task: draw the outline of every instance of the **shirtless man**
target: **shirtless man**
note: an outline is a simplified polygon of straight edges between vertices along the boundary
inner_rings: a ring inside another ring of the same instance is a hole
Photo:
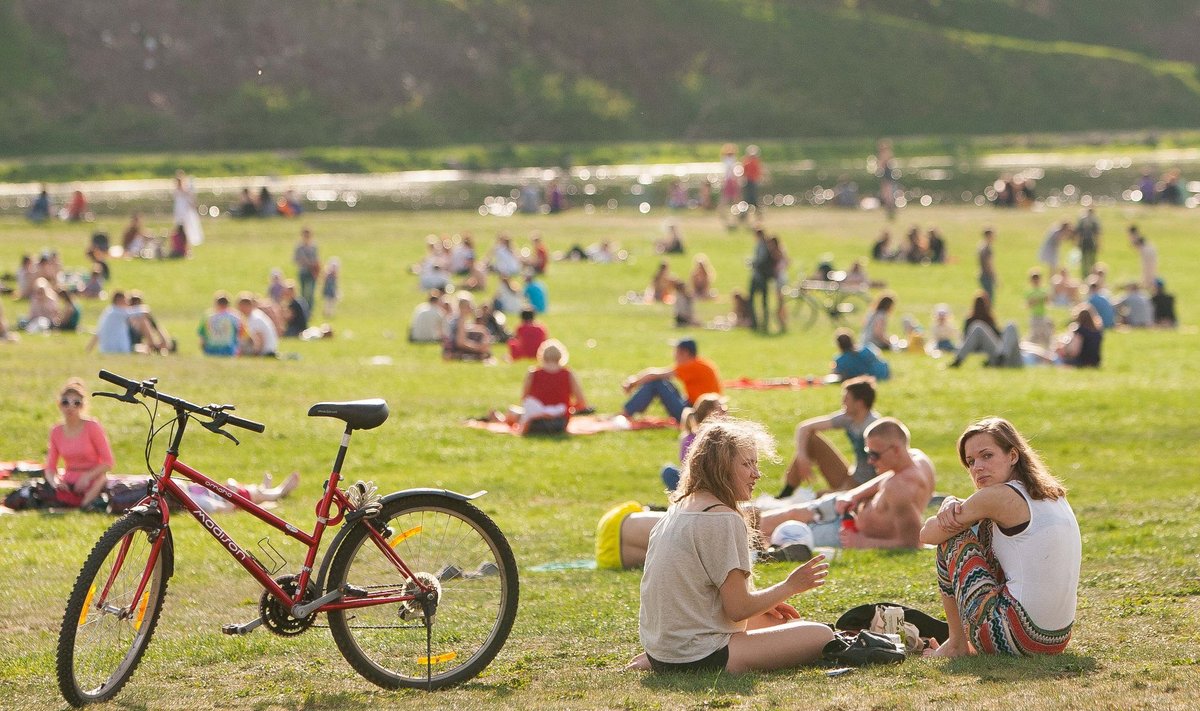
[[[838,546],[850,548],[916,548],[924,511],[934,492],[935,474],[932,462],[920,449],[909,449],[909,431],[899,420],[890,417],[877,420],[866,429],[865,438],[867,455],[881,474],[852,490],[832,493],[814,501],[762,514],[760,527],[768,540],[776,528],[787,521],[797,521],[808,525],[812,531],[815,546]],[[856,526],[843,530],[841,519],[848,512],[852,517]]]

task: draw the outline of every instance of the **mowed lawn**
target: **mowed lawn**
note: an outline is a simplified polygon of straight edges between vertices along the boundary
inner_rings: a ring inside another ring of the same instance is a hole
[[[599,412],[620,411],[620,379],[643,367],[671,362],[670,338],[691,334],[727,378],[824,374],[834,351],[829,323],[780,335],[673,328],[669,307],[622,305],[623,294],[644,288],[657,262],[650,243],[662,234],[666,213],[600,212],[500,219],[465,213],[310,214],[298,221],[206,221],[208,241],[186,262],[115,262],[113,287],[142,290],[158,318],[180,339],[179,354],[168,357],[88,355],[85,335],[30,335],[0,348],[1,459],[40,458],[57,412],[57,389],[68,376],[83,376],[97,390],[100,367],[134,378],[159,377],[162,390],[200,402],[235,402],[239,415],[267,423],[264,435],[246,433],[239,448],[198,428],[189,432],[182,458],[202,470],[247,481],[300,469],[303,484],[279,511],[306,529],[340,437],[337,422],[304,416],[317,400],[385,397],[393,414],[382,428],[356,434],[343,473],[376,482],[384,491],[427,486],[489,493],[478,502],[509,536],[522,571],[520,612],[508,645],[481,677],[439,694],[382,691],[355,674],[322,628],[288,640],[261,630],[241,639],[223,636],[220,625],[254,618],[260,589],[190,518],[175,517],[176,567],[155,640],[113,708],[631,708],[1187,708],[1200,696],[1200,494],[1197,490],[1200,383],[1198,317],[1200,248],[1194,211],[1102,207],[1103,248],[1114,286],[1140,273],[1124,229],[1133,220],[1159,249],[1162,273],[1179,300],[1180,330],[1107,334],[1099,371],[983,369],[977,357],[956,371],[924,355],[892,354],[893,379],[880,387],[878,410],[901,418],[938,467],[938,491],[963,496],[972,488],[953,451],[958,432],[978,416],[1004,415],[1025,432],[1066,485],[1083,533],[1084,556],[1075,636],[1065,655],[1044,659],[917,660],[828,679],[820,668],[741,676],[658,677],[620,671],[637,651],[638,572],[589,571],[529,572],[531,565],[591,558],[596,520],[609,506],[626,500],[665,503],[657,469],[676,455],[676,434],[666,430],[559,439],[517,439],[463,428],[462,420],[515,401],[527,365],[443,363],[437,347],[409,345],[404,337],[412,307],[423,298],[409,269],[423,254],[425,234],[471,231],[484,251],[502,229],[523,245],[539,229],[553,251],[613,238],[633,254],[626,264],[552,263],[548,276],[551,308],[544,321],[571,351],[570,363]],[[68,591],[90,547],[112,519],[102,514],[0,516],[0,708],[61,707],[54,677],[55,643]],[[212,359],[200,355],[194,331],[215,290],[264,289],[272,266],[292,274],[290,256],[302,223],[313,227],[322,258],[341,257],[344,293],[330,340],[287,343],[282,349],[299,357],[275,361]],[[998,314],[1026,328],[1025,275],[1051,222],[1076,217],[1076,209],[1004,212],[979,207],[902,210],[893,230],[937,224],[947,237],[953,262],[945,266],[869,265],[870,274],[898,292],[897,316],[910,313],[927,325],[933,305],[947,301],[961,320],[976,287],[974,252],[982,225],[997,227]],[[793,600],[804,616],[829,623],[857,603],[898,601],[939,613],[931,550],[915,552],[845,552],[834,561],[827,586]],[[884,222],[879,214],[798,208],[771,212],[767,221],[803,271],[829,253],[840,268],[864,253]],[[713,215],[678,215],[689,253],[669,258],[675,272],[687,274],[694,254],[704,251],[715,264],[721,299],[698,307],[705,320],[727,310],[730,289],[744,289],[752,238],[745,229],[727,232]],[[816,387],[800,391],[728,392],[736,415],[764,422],[779,439],[781,459],[791,456],[791,434],[798,420],[837,409],[837,388]],[[9,217],[0,221],[0,266],[13,271],[21,254],[54,247],[78,268],[91,226],[35,226]],[[91,407],[112,438],[120,473],[143,472],[144,411],[102,399]],[[247,514],[217,517],[233,536],[251,549],[267,530]],[[302,551],[276,533],[271,540],[297,570]],[[777,581],[790,569],[781,564],[757,567],[760,585]],[[783,461],[766,464],[762,490],[775,493]],[[83,324],[92,328],[102,304],[86,303]],[[123,221],[106,218],[94,226],[119,236]],[[10,326],[26,306],[3,300]]]

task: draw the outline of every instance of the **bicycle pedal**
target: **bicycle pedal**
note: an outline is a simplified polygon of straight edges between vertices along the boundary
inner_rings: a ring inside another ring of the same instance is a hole
[[[245,635],[252,632],[265,621],[260,617],[249,622],[241,624],[227,624],[222,626],[221,630],[223,634],[230,635]]]
[[[368,595],[369,591],[361,587],[349,584],[344,584],[341,589],[344,596],[347,597],[364,597]]]

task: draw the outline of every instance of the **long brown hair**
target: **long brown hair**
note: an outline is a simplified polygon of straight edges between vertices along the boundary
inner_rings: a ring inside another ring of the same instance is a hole
[[[1001,449],[1006,453],[1015,451],[1018,456],[1013,468],[1017,479],[1023,483],[1030,496],[1036,500],[1057,499],[1066,495],[1067,491],[1060,481],[1050,473],[1037,453],[1008,420],[998,417],[988,417],[971,424],[959,437],[957,446],[961,464],[969,469],[966,461],[965,446],[968,440],[976,435],[985,434],[990,435]]]
[[[744,420],[718,418],[707,421],[701,426],[684,462],[680,482],[671,497],[672,502],[677,502],[687,496],[697,492],[707,492],[732,510],[739,511],[739,501],[732,484],[732,474],[739,458],[750,452],[756,452],[768,458],[774,458],[774,440],[762,425]]]

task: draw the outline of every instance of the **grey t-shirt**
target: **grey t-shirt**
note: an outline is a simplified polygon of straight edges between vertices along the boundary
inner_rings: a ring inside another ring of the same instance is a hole
[[[850,415],[843,410],[831,418],[830,423],[836,428],[845,430],[855,456],[855,465],[852,476],[857,483],[865,483],[877,475],[873,465],[867,459],[865,448],[865,431],[870,424],[879,419],[879,414],[874,411],[870,411],[861,423],[855,423]]]
[[[641,586],[639,629],[641,642],[647,654],[657,660],[669,663],[687,663],[705,658],[728,644],[730,636],[745,629],[745,623],[732,621],[723,611],[719,590],[732,570],[741,570],[748,576],[751,569],[748,530],[742,516],[726,509],[708,512],[683,512],[673,505],[662,520],[654,527],[650,536]]]

